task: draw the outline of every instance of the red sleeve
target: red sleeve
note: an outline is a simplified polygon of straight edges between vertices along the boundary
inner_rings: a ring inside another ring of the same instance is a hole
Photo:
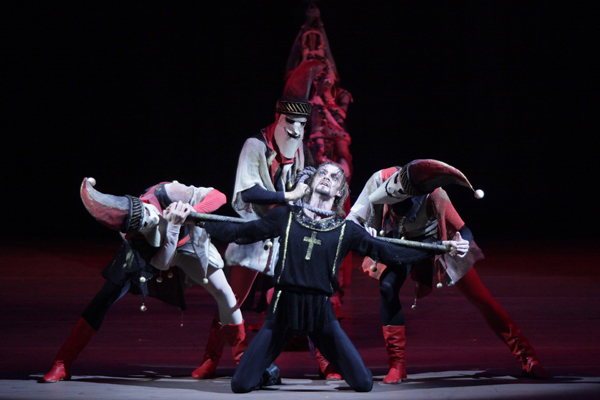
[[[201,213],[209,213],[215,211],[227,202],[226,196],[218,190],[214,189],[207,194],[201,202],[194,207],[194,211]]]
[[[384,182],[391,177],[394,173],[398,171],[398,168],[396,167],[391,167],[389,168],[388,168],[381,170],[381,174],[383,182]]]

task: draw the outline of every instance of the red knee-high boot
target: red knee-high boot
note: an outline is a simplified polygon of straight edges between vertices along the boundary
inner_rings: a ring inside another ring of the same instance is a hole
[[[213,377],[222,354],[225,343],[228,341],[232,347],[232,353],[237,365],[247,345],[244,327],[244,321],[240,324],[236,325],[231,324],[223,327],[220,322],[218,310],[212,324],[206,349],[203,364],[192,372],[193,379],[205,379]],[[230,268],[230,275],[228,280],[232,290],[237,300],[238,306],[241,306],[246,298],[258,273],[259,272],[242,266],[237,265]]]
[[[238,364],[244,352],[248,345],[244,325],[244,320],[239,324],[229,324],[223,327],[221,332],[227,342],[231,347],[232,354],[234,361]]]
[[[383,379],[383,383],[388,384],[396,384],[407,378],[406,368],[405,347],[406,343],[405,332],[405,326],[396,326],[390,325],[388,326],[383,326],[383,333],[386,345],[386,348],[388,355],[390,369],[386,377]]]
[[[225,343],[225,337],[221,334],[222,326],[218,319],[218,315],[213,319],[208,339],[202,364],[192,372],[192,377],[195,379],[207,379],[215,376],[216,369],[222,354]]]
[[[507,345],[515,356],[522,364],[522,372],[524,376],[540,379],[546,379],[550,377],[541,365],[533,348],[525,336],[521,332],[517,325],[509,318],[506,322],[508,331],[503,330],[495,332]]]
[[[547,373],[542,367],[538,359],[535,351],[514,321],[509,316],[503,308],[490,293],[488,289],[484,286],[474,268],[470,268],[472,269],[462,278],[456,282],[456,286],[463,294],[467,299],[479,309],[487,324],[498,337],[506,344],[517,359],[521,362],[523,374],[526,376],[539,379],[545,379],[549,377]]]
[[[322,354],[315,346],[315,357],[319,364],[319,376],[328,380],[341,380],[342,378],[335,368]]]
[[[50,371],[42,377],[42,382],[51,383],[71,379],[70,369],[72,362],[76,360],[80,352],[85,348],[96,332],[84,318],[80,317],[70,335],[59,351],[56,357],[53,365]]]

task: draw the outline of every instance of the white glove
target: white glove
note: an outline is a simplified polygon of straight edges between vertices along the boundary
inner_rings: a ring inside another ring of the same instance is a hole
[[[469,249],[469,242],[461,237],[460,233],[458,231],[452,241],[443,241],[443,244],[452,246],[453,250],[448,254],[452,256],[457,256],[463,258],[467,253]]]

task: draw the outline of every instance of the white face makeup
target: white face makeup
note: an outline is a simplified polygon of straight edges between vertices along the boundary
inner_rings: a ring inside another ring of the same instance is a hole
[[[151,229],[157,226],[160,220],[160,213],[156,207],[150,204],[142,203],[144,210],[141,230],[147,229]]]
[[[307,121],[306,117],[293,116],[282,114],[280,114],[274,133],[274,137],[278,147],[282,155],[287,158],[293,158],[294,154],[302,144],[304,129]]]
[[[333,165],[326,165],[319,168],[315,174],[315,176],[312,181],[312,190],[317,193],[331,197],[337,196],[341,196],[340,189],[345,178],[344,172],[339,168]]]
[[[400,171],[397,171],[369,196],[369,201],[373,204],[392,204],[397,203],[412,197],[403,190],[399,175]]]
[[[142,203],[144,210],[142,224],[140,231],[144,236],[150,245],[154,247],[159,247],[161,242],[161,235],[158,227],[160,222],[161,214],[158,209],[154,206],[146,203]]]

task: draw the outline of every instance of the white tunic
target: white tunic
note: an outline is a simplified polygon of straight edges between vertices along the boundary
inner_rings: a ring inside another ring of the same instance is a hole
[[[237,169],[232,205],[235,211],[243,218],[250,220],[258,219],[266,214],[273,207],[268,205],[260,205],[244,202],[242,198],[242,192],[256,185],[270,191],[277,191],[270,175],[270,167],[277,154],[273,150],[267,159],[267,147],[265,143],[257,138],[249,138],[245,142],[240,154]],[[278,238],[274,238],[272,247],[266,247],[268,240],[246,245],[241,245],[230,243],[225,253],[225,260],[228,265],[240,265],[272,276],[278,257],[279,245]],[[296,170],[304,167],[304,161],[301,147],[295,158],[292,168]],[[288,174],[282,173],[284,188]]]

